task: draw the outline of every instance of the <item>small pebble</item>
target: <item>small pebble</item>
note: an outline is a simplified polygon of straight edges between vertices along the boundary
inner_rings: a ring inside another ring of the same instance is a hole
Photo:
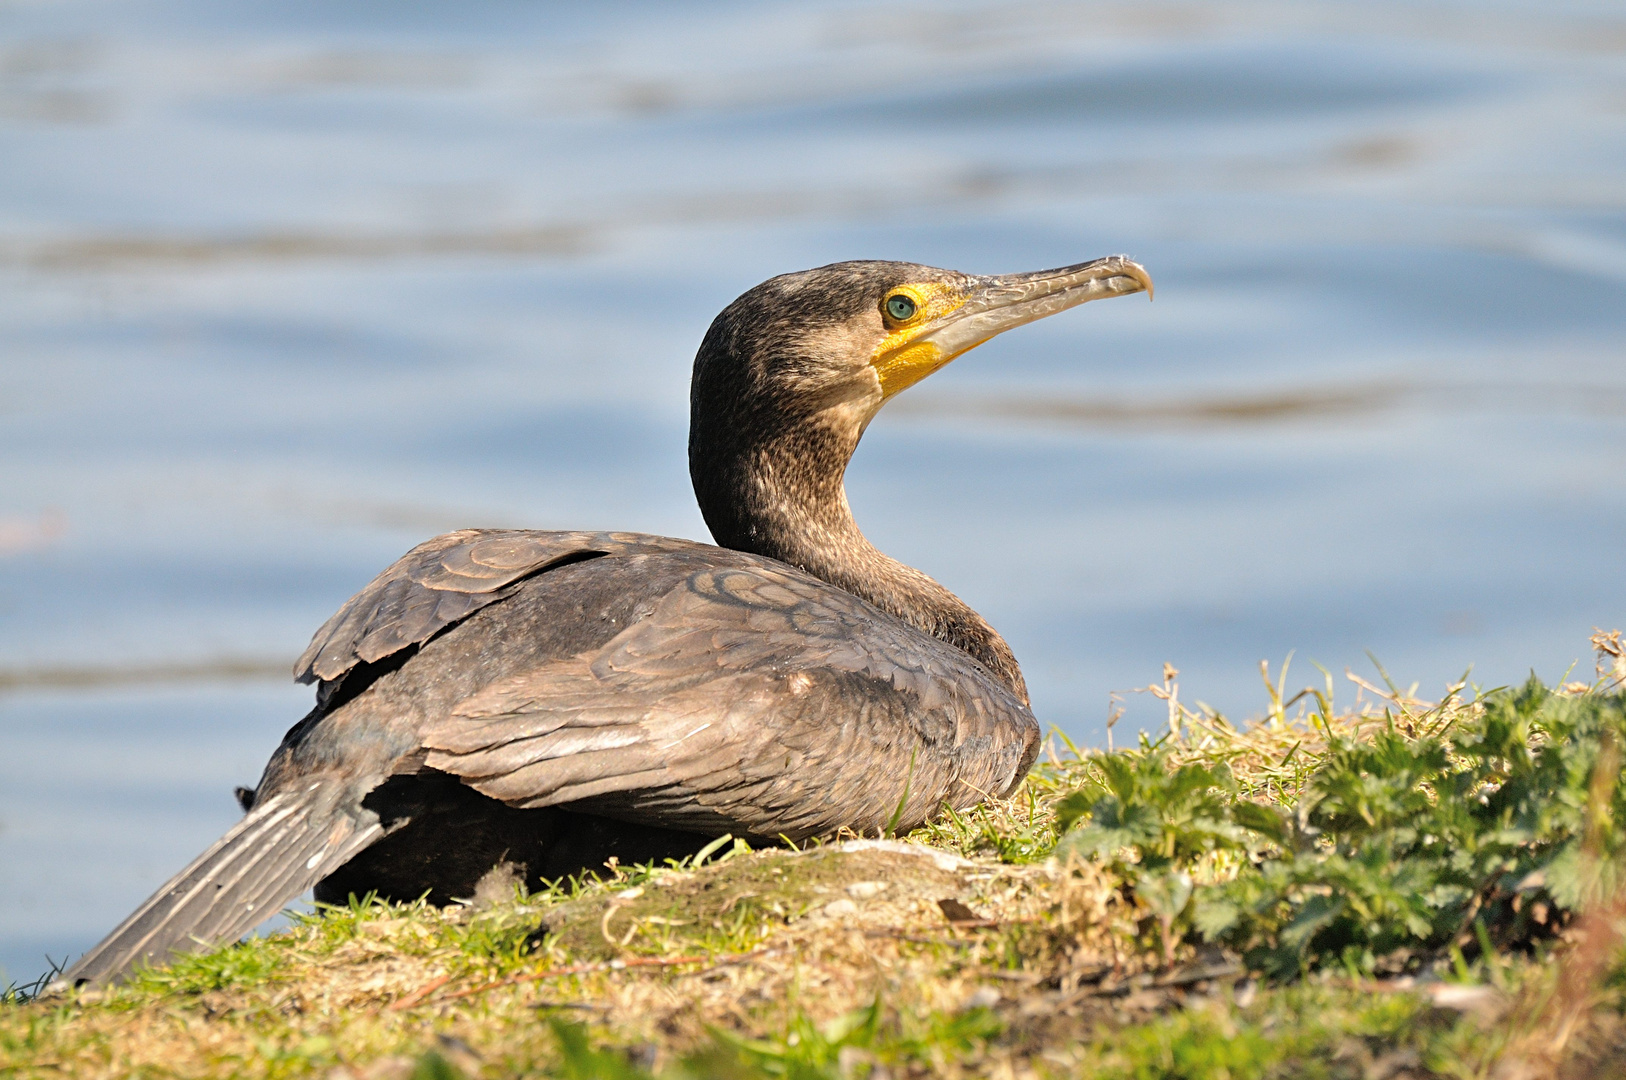
[[[849,884],[846,888],[846,892],[855,900],[868,900],[878,895],[887,889],[889,883],[877,881],[860,881]]]
[[[1465,985],[1441,983],[1430,983],[1423,988],[1435,1006],[1459,1012],[1479,1014],[1487,1018],[1499,1017],[1507,1008],[1507,999],[1493,987],[1481,985]]]
[[[962,1010],[968,1010],[980,1008],[990,1009],[998,1005],[1001,1000],[1001,994],[995,989],[991,987],[979,987],[967,996],[962,1005]]]
[[[826,904],[823,909],[823,913],[827,916],[834,918],[854,916],[857,912],[857,906],[851,899],[839,899]]]

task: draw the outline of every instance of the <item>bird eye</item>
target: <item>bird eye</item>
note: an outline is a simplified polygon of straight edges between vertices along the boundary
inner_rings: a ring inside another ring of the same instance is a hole
[[[899,321],[906,321],[916,315],[917,307],[915,301],[906,295],[899,294],[888,298],[885,303],[885,310],[892,319]]]

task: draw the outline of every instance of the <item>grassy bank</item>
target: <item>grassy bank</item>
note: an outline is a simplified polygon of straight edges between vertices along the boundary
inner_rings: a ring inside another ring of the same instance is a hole
[[[453,909],[361,903],[302,920],[289,931],[176,962],[107,991],[12,996],[0,1010],[0,1073],[17,1076],[486,1077],[894,1077],[924,1075],[1150,1077],[1609,1077],[1626,1075],[1626,887],[1616,879],[1626,853],[1626,786],[1617,784],[1626,737],[1620,636],[1599,635],[1599,680],[1475,693],[1460,686],[1433,703],[1391,686],[1355,686],[1356,702],[1339,708],[1331,681],[1294,695],[1270,677],[1266,716],[1247,726],[1181,703],[1173,669],[1153,692],[1169,704],[1168,730],[1110,754],[1056,747],[1017,795],[896,840],[847,840],[789,853],[722,843],[689,866],[617,867],[611,876],[527,896],[508,889]]]

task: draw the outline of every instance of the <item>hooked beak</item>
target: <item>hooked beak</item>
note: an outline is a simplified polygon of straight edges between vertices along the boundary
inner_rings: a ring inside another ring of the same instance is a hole
[[[1115,255],[1080,264],[1023,274],[974,278],[964,302],[911,332],[894,335],[878,349],[872,362],[880,376],[884,398],[888,398],[919,381],[958,356],[1014,327],[1029,323],[1092,300],[1144,291],[1151,297],[1154,284],[1145,269],[1125,256]]]

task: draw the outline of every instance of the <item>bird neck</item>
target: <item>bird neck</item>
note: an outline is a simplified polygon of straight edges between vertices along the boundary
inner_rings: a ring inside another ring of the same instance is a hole
[[[777,437],[744,439],[727,432],[692,429],[690,448],[691,473],[700,510],[719,545],[770,557],[790,564],[859,597],[926,634],[959,648],[981,663],[1026,704],[1029,696],[1018,664],[1006,641],[971,607],[926,574],[885,555],[866,539],[854,520],[843,484],[844,471],[858,443],[859,425],[816,416],[785,428]]]

